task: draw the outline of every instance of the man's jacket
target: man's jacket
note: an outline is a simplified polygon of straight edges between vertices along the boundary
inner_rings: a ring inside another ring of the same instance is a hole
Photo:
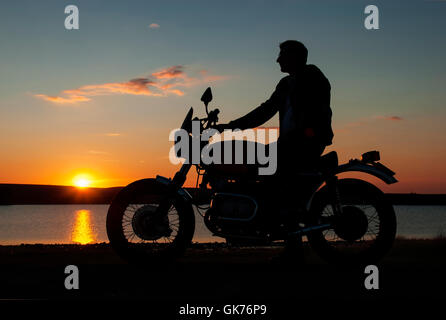
[[[293,140],[293,144],[316,145],[326,146],[332,144],[333,134],[331,123],[332,112],[330,106],[330,93],[331,87],[329,81],[319,69],[313,65],[306,65],[303,71],[296,75],[290,75],[281,79],[274,92],[268,100],[246,115],[229,123],[228,127],[232,129],[241,129],[254,128],[260,126],[279,112],[280,133],[279,140],[285,140],[289,143]]]

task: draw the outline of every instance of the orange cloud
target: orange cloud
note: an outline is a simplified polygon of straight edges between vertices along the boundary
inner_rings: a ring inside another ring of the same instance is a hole
[[[75,89],[71,89],[62,91],[59,96],[51,96],[43,94],[36,94],[35,97],[58,104],[73,104],[79,102],[86,102],[92,100],[88,97],[104,95],[122,94],[152,96],[166,96],[170,94],[181,96],[186,94],[177,87],[189,87],[205,83],[217,81],[226,79],[226,77],[220,76],[210,76],[202,70],[199,77],[192,77],[187,75],[184,71],[184,67],[180,65],[169,67],[153,73],[148,77],[144,77],[132,79],[126,82],[107,83],[101,84],[85,85]]]
[[[160,25],[156,23],[151,23],[149,26],[149,28],[154,29],[160,28]]]
[[[71,90],[65,90],[61,93],[71,96],[95,96],[99,95],[120,94],[145,95],[157,95],[153,92],[152,92],[148,86],[155,84],[146,78],[136,78],[138,79],[133,79],[127,82],[119,83],[108,83],[97,85],[89,85],[83,86],[77,89]]]
[[[77,95],[70,96],[66,98],[57,96],[50,96],[42,94],[37,94],[36,97],[52,102],[57,103],[64,104],[89,101],[92,100],[88,98],[83,96],[75,96]]]
[[[169,91],[171,92],[178,95],[178,96],[182,96],[184,95],[184,91],[183,93],[182,91],[177,89],[174,89]]]
[[[152,76],[158,79],[167,79],[183,77],[185,75],[183,70],[183,66],[177,65],[179,66],[173,66],[155,73],[152,73]]]

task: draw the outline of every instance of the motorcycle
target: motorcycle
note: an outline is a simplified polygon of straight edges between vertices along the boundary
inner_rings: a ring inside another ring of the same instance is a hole
[[[170,261],[181,256],[192,242],[195,229],[195,219],[194,206],[202,217],[205,225],[215,236],[225,238],[228,244],[258,246],[285,244],[291,239],[306,236],[312,249],[326,261],[336,263],[373,263],[382,258],[391,248],[396,234],[396,219],[393,207],[381,190],[367,181],[351,178],[338,178],[340,174],[348,172],[362,172],[376,177],[388,184],[396,183],[395,173],[381,163],[378,150],[364,153],[360,159],[354,159],[339,165],[336,151],[332,151],[320,157],[316,170],[298,173],[309,182],[306,194],[304,212],[299,214],[297,222],[290,227],[275,218],[276,204],[267,197],[271,188],[266,178],[257,175],[256,164],[209,164],[184,162],[173,178],[161,177],[138,180],[128,185],[117,194],[110,205],[107,216],[107,232],[112,248],[125,260],[136,262],[151,262]],[[181,128],[192,136],[192,121],[199,121],[201,129],[217,128],[219,109],[208,111],[208,105],[212,98],[212,92],[209,87],[200,99],[204,102],[207,116],[201,119],[193,118],[193,107],[187,113]],[[193,165],[198,171],[199,187],[190,192],[182,187]],[[206,140],[202,147],[211,142]]]

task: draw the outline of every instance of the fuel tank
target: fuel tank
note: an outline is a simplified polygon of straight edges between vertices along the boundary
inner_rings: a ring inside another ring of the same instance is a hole
[[[258,177],[259,168],[263,166],[267,166],[266,162],[271,146],[267,144],[243,140],[231,140],[212,143],[209,147],[209,156],[214,159],[214,163],[201,165],[207,170],[209,176],[216,177],[225,177],[228,179],[254,179]],[[220,153],[220,157],[215,157],[214,152]],[[215,161],[217,159],[220,161]]]

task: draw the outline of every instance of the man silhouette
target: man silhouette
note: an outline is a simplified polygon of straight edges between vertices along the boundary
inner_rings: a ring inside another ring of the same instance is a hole
[[[306,64],[308,52],[306,47],[299,41],[289,40],[280,44],[280,52],[277,60],[282,72],[290,74],[280,80],[274,92],[269,99],[243,117],[219,126],[219,130],[228,129],[245,129],[258,127],[270,119],[278,112],[280,129],[278,143],[278,165],[276,175],[281,178],[285,175],[289,181],[290,174],[312,168],[315,164],[327,145],[332,144],[333,134],[331,127],[331,120],[332,112],[330,106],[330,93],[331,87],[329,82],[322,72],[315,66]]]
[[[321,71],[315,65],[307,65],[308,50],[300,41],[289,40],[280,44],[280,52],[277,60],[282,72],[290,74],[280,80],[275,90],[269,99],[243,117],[219,126],[218,130],[231,129],[245,129],[259,127],[279,112],[278,162],[275,178],[278,178],[280,198],[280,216],[293,219],[296,212],[296,198],[301,201],[297,206],[301,211],[305,200],[303,184],[307,183],[297,173],[314,167],[326,146],[332,143],[333,135],[331,124],[330,92],[331,88],[330,83]]]

